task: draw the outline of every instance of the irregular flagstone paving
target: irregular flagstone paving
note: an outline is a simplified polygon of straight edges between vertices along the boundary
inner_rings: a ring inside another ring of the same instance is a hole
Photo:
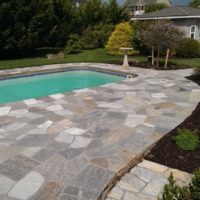
[[[183,186],[188,184],[191,180],[192,175],[175,169],[169,168],[165,166],[152,162],[145,160],[142,161],[142,162],[135,167],[128,173],[118,182],[109,194],[107,199],[105,200],[157,200],[160,195],[160,198],[162,194],[164,189],[165,184],[168,184],[168,178],[170,175],[172,173],[177,184]]]
[[[185,119],[195,108],[200,99],[200,87],[183,77],[192,74],[192,70],[165,71],[155,71],[146,69],[132,68],[127,72],[119,66],[103,64],[78,63],[80,64],[66,64],[0,71],[0,76],[30,72],[71,67],[75,66],[82,67],[94,67],[102,69],[107,69],[138,74],[135,78],[105,85],[95,88],[88,88],[64,94],[57,94],[37,99],[32,99],[6,104],[0,106],[0,199],[7,200],[25,199],[30,200],[96,200],[109,182],[122,169],[127,166],[129,161],[143,154],[148,148]],[[148,183],[150,174],[144,174],[144,179],[140,180],[136,177],[131,181],[137,180],[139,185],[133,190],[139,191]],[[150,186],[146,187],[144,195],[152,192],[152,187],[156,187],[159,182],[165,183],[164,179],[158,177]],[[131,194],[128,193],[126,199],[131,199]]]

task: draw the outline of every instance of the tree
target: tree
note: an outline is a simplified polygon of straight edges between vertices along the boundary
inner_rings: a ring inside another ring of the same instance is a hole
[[[150,4],[146,7],[145,12],[147,13],[154,12],[154,11],[163,9],[168,7],[169,6],[165,3],[153,3],[151,4]]]
[[[114,27],[112,24],[104,24],[100,23],[100,24],[93,26],[94,27],[89,26],[83,31],[82,35],[79,40],[81,45],[82,49],[91,49],[100,48],[104,47],[110,35],[113,31]]]
[[[183,33],[170,22],[169,21],[159,20],[161,21],[156,21],[151,24],[143,33],[143,42],[152,49],[152,57],[154,54],[154,48],[157,52],[157,67],[159,67],[159,61],[160,55],[162,51],[167,51],[166,53],[166,57],[165,68],[167,68],[168,59],[170,51],[170,49],[173,50],[177,47],[183,35]]]
[[[64,47],[68,38],[70,34],[73,30],[74,11],[73,6],[71,0],[8,0],[1,3],[0,4],[0,56],[4,58],[9,58],[20,57],[28,55],[32,52],[35,48],[40,47],[48,46],[55,47],[57,46]]]
[[[124,6],[119,6],[119,5],[116,0],[110,0],[107,2],[105,2],[106,13],[107,17],[107,23],[117,24],[123,21],[127,21],[129,20],[129,16],[127,10]]]
[[[190,4],[190,6],[198,8],[200,8],[200,0],[192,0]]]
[[[81,20],[80,24],[82,27],[82,31],[86,29],[89,26],[93,26],[100,23],[100,22],[105,21],[106,18],[105,5],[101,0],[88,0],[80,7],[79,12],[80,20]]]
[[[109,38],[107,46],[106,44],[106,49],[109,54],[114,55],[121,55],[124,53],[120,51],[121,46],[122,47],[133,47],[133,43],[134,33],[132,28],[129,22],[125,22],[118,24],[115,28],[114,33],[113,31],[110,37]],[[134,52],[135,51],[130,51],[129,54],[133,54]]]

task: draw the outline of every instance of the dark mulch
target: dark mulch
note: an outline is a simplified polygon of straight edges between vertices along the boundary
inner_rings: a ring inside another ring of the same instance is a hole
[[[184,127],[191,130],[196,130],[200,140],[200,102],[192,114],[181,124],[165,136],[152,148],[150,152],[145,159],[165,165],[169,167],[174,168],[191,173],[196,169],[200,167],[200,148],[194,151],[185,151],[178,149],[174,142],[172,138],[176,135],[177,135],[177,130],[178,128],[182,128]],[[192,80],[200,85],[200,75],[193,75],[195,76],[187,77],[191,80]]]
[[[200,85],[200,73],[197,73],[191,76],[190,76],[186,78],[195,82],[199,85]]]
[[[142,62],[131,60],[129,60],[129,63],[130,67],[136,67],[149,69],[162,70],[172,70],[185,69],[189,67],[178,65],[174,65],[176,64],[169,63],[167,69],[164,68],[164,64],[165,63],[161,62],[159,67],[157,68],[156,66],[152,66],[151,63],[147,62]],[[122,62],[114,61],[113,62],[109,62],[109,64],[115,64],[120,65],[124,64]]]
[[[183,66],[177,65],[170,63],[168,65],[167,69],[164,68],[164,63],[162,62],[160,62],[158,69],[156,66],[152,66],[151,63],[147,62],[141,62],[133,61],[129,61],[130,66],[144,68],[152,69],[161,70],[173,70],[184,69],[187,67]]]

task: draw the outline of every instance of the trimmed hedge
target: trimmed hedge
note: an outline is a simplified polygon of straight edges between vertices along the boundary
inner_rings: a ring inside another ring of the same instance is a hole
[[[177,56],[187,58],[195,58],[200,57],[200,44],[197,40],[190,38],[185,38],[182,40],[181,41],[177,50]]]

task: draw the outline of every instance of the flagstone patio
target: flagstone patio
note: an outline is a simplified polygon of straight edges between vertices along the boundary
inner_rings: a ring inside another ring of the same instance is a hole
[[[112,180],[124,170],[134,159],[140,157],[153,144],[172,129],[182,122],[195,108],[200,99],[200,87],[194,83],[184,78],[192,73],[192,70],[164,71],[157,71],[145,69],[131,68],[127,73],[136,73],[137,77],[117,83],[113,83],[95,88],[78,90],[70,93],[57,94],[37,99],[32,99],[0,106],[0,199],[7,200],[86,200],[97,200],[101,193]],[[78,64],[66,64],[0,71],[0,76],[30,72],[71,67],[75,66],[84,67],[93,67],[120,71],[125,72],[120,66],[103,64],[80,63]]]
[[[158,197],[161,197],[164,189],[165,184],[169,184],[168,178],[170,175],[172,173],[177,185],[184,186],[185,186],[189,184],[192,178],[192,175],[179,170],[174,169],[152,162],[145,160],[144,160],[136,166],[128,173],[124,176],[122,178],[115,186],[109,194],[107,199],[105,200],[158,200]]]

